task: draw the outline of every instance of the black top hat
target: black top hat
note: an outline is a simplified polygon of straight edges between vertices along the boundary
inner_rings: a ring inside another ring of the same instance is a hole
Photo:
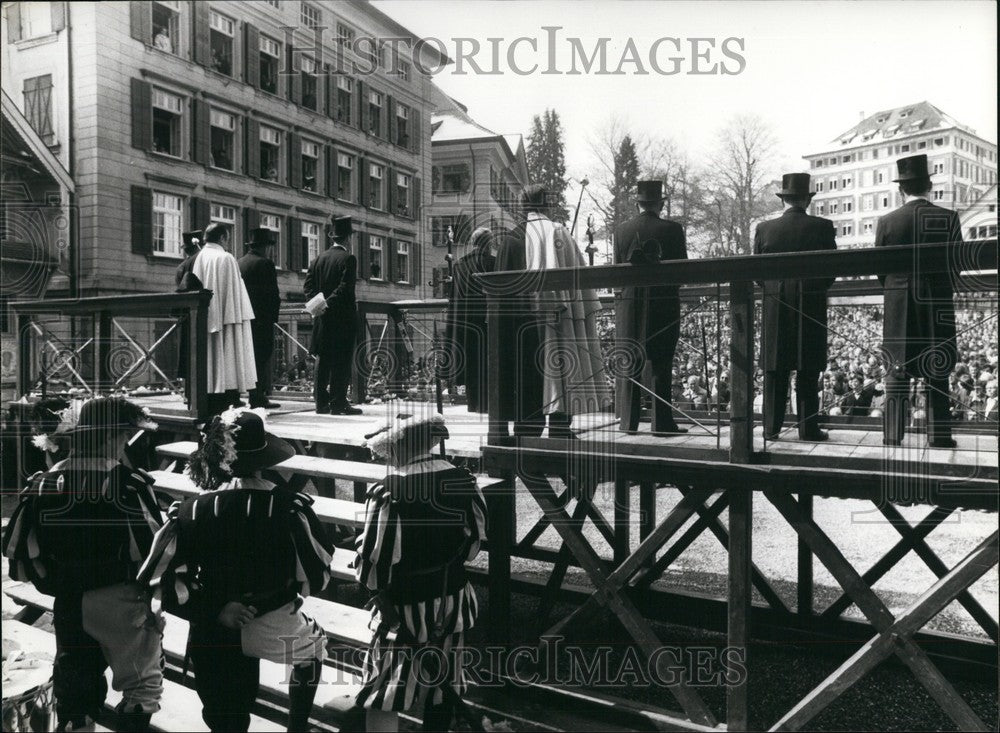
[[[266,247],[274,244],[274,234],[272,230],[264,227],[259,227],[250,230],[248,240],[246,244],[250,247]]]
[[[352,217],[348,216],[335,217],[333,219],[333,236],[336,241],[347,238],[353,233],[353,222]]]
[[[182,236],[185,248],[190,247],[195,245],[199,246],[204,242],[203,230],[191,230],[193,231],[183,232]]]
[[[785,196],[794,197],[811,196],[814,194],[810,190],[810,175],[807,173],[790,173],[782,175],[782,188],[775,193],[779,198]]]
[[[521,200],[522,206],[526,209],[535,211],[544,209],[547,205],[547,191],[544,185],[535,183],[526,186],[521,193]]]
[[[899,159],[896,162],[898,177],[893,182],[929,179],[931,174],[928,171],[928,159],[926,154],[920,154]]]
[[[637,182],[637,203],[654,203],[662,201],[664,198],[662,192],[663,183],[662,180],[646,180]]]
[[[249,410],[243,410],[236,416],[231,428],[233,436],[236,458],[231,465],[233,476],[246,476],[256,471],[273,466],[293,456],[295,452],[289,443],[267,432],[260,416]],[[217,416],[216,420],[223,420]]]

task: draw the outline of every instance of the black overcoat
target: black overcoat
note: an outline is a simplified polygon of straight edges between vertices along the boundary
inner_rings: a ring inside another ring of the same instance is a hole
[[[486,300],[482,286],[474,274],[494,271],[497,259],[487,252],[472,252],[462,257],[455,265],[453,275],[453,292],[449,308],[446,340],[451,353],[447,377],[456,384],[465,386],[469,412],[486,412],[488,401],[488,379]]]
[[[280,309],[280,296],[275,265],[271,259],[259,255],[253,252],[249,252],[238,260],[240,270],[254,313],[254,319],[256,325],[277,323]]]
[[[912,245],[914,250],[913,271],[880,276],[884,289],[883,348],[890,367],[902,367],[910,376],[930,378],[948,376],[957,361],[955,315],[952,278],[950,272],[929,272],[930,262],[920,253],[920,245],[962,241],[960,221],[957,213],[921,199],[911,201],[879,219],[875,239],[875,246]]]
[[[307,301],[321,291],[329,304],[326,312],[314,319],[310,353],[317,355],[328,355],[340,348],[353,348],[357,325],[357,309],[355,297],[355,288],[357,276],[357,258],[343,247],[334,245],[318,256],[309,266],[304,284],[304,290]]]
[[[802,279],[763,281],[763,344],[761,354],[761,366],[766,371],[786,371],[797,370],[819,372],[826,366],[827,344],[827,291],[834,278]],[[808,215],[802,207],[790,207],[780,217],[757,224],[754,245],[754,254],[793,253],[836,249],[835,230],[831,220]]]

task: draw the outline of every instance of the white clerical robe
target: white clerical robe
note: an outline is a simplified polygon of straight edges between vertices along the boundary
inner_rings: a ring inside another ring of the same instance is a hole
[[[244,391],[255,387],[257,382],[251,326],[254,314],[236,259],[217,244],[211,243],[205,245],[196,258],[192,271],[206,289],[214,292],[208,307],[208,347],[207,368],[209,393],[220,393],[230,390]]]
[[[611,392],[604,370],[603,358],[596,326],[596,315],[601,309],[596,290],[545,291],[535,294],[535,306],[542,312],[544,325],[542,333],[543,343],[544,413],[563,412],[571,415],[610,410],[612,401]],[[526,223],[525,256],[528,273],[559,267],[585,267],[587,262],[566,228],[553,222],[541,214],[530,213]]]

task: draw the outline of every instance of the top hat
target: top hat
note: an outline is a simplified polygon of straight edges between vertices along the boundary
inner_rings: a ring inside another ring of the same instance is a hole
[[[248,240],[246,244],[250,247],[266,247],[274,244],[274,235],[272,230],[264,227],[258,227],[250,230]]]
[[[184,245],[185,247],[189,247],[193,245],[201,245],[204,240],[203,230],[192,230],[182,234]]]
[[[245,409],[228,410],[213,419],[213,423],[206,435],[206,441],[221,439],[220,428],[224,428],[232,438],[235,457],[231,464],[231,473],[235,476],[247,476],[256,471],[273,466],[293,456],[295,451],[290,444],[266,431],[262,417],[253,410]]]
[[[348,216],[335,217],[333,219],[333,238],[338,241],[349,237],[353,232],[353,224],[352,217]]]
[[[637,181],[637,203],[656,203],[664,200],[662,192],[663,183],[662,180]]]
[[[785,196],[796,197],[811,196],[814,194],[810,190],[810,175],[807,173],[790,173],[782,175],[782,188],[775,193],[779,198]]]
[[[926,154],[920,154],[898,159],[896,162],[898,177],[893,182],[930,179],[930,174],[928,171],[928,159]]]
[[[521,193],[521,203],[524,208],[531,210],[540,210],[545,208],[548,203],[547,191],[544,185],[536,183],[526,186]]]

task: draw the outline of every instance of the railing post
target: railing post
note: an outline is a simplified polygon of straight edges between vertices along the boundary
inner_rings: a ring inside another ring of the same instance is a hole
[[[188,376],[191,381],[191,408],[198,420],[204,420],[208,415],[207,395],[208,391],[207,356],[208,346],[208,302],[212,294],[205,292],[206,297],[199,299],[198,303],[189,309],[189,315],[191,326],[190,330]]]
[[[16,387],[19,399],[27,394],[31,387],[31,369],[32,365],[31,344],[31,315],[26,313],[17,314],[18,344]]]
[[[368,365],[367,352],[363,356],[365,357],[359,365],[358,349],[368,349],[368,329],[367,310],[362,302],[358,307],[354,357],[352,361],[352,395],[354,404],[363,404],[366,398],[367,377],[366,372]]]
[[[731,392],[730,417],[730,461],[734,463],[749,463],[753,455],[753,384],[754,362],[754,315],[753,284],[749,281],[731,282],[729,288],[731,331],[730,362]]]
[[[114,382],[111,363],[112,323],[113,316],[108,311],[100,310],[97,315],[97,330],[95,342],[95,352],[97,360],[97,367],[94,374],[95,378],[94,393],[100,394],[111,388]]]
[[[501,420],[501,389],[500,360],[498,356],[504,347],[501,343],[500,320],[501,301],[499,296],[489,295],[487,301],[487,354],[489,355],[487,372],[488,384],[488,441],[492,443],[508,436],[508,429],[506,420]]]

